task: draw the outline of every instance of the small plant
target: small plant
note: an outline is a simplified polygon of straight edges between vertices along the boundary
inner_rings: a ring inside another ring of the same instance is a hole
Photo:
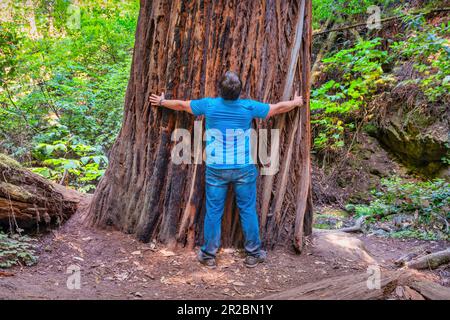
[[[31,242],[35,241],[27,236],[16,235],[18,234],[8,235],[0,231],[0,268],[8,268],[17,265],[24,265],[29,266],[35,264],[37,261],[37,257],[35,251],[35,245]]]

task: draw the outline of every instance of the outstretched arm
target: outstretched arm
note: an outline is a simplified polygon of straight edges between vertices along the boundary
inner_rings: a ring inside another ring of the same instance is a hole
[[[279,102],[275,104],[270,104],[270,108],[267,117],[268,118],[275,115],[285,113],[290,111],[296,107],[302,106],[303,104],[303,100],[302,96],[299,96],[297,91],[296,91],[292,100]]]
[[[159,96],[155,94],[152,94],[149,99],[152,105],[157,106],[162,106],[173,110],[180,111],[185,111],[192,114],[192,110],[190,106],[190,101],[178,100],[171,100],[165,99],[164,93],[163,93]]]

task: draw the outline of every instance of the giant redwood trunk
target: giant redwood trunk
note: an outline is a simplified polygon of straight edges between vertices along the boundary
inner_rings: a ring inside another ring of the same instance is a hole
[[[304,236],[311,232],[312,212],[310,162],[309,84],[311,39],[311,0],[219,1],[194,0],[188,1],[172,0],[141,1],[131,73],[125,100],[125,111],[122,129],[110,153],[110,164],[94,195],[87,217],[89,224],[102,227],[111,226],[135,235],[144,242],[152,240],[192,247],[202,241],[202,225],[205,212],[204,199],[204,164],[174,164],[171,160],[171,150],[178,141],[172,141],[171,134],[177,128],[186,128],[193,131],[195,116],[151,106],[148,101],[149,94],[165,92],[166,98],[191,99],[217,95],[216,88],[219,77],[227,70],[234,70],[240,75],[243,85],[242,97],[272,102],[291,98],[294,89],[299,89],[306,101],[306,106],[269,120],[254,121],[256,128],[277,128],[281,130],[279,147],[280,153],[278,174],[260,176],[258,183],[258,212],[261,224],[261,234],[266,247],[270,249],[276,244],[294,243],[295,248],[301,250]],[[222,244],[226,246],[239,245],[242,240],[237,209],[231,191],[224,212]]]

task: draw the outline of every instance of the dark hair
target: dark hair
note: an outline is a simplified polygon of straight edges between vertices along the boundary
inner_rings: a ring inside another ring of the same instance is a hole
[[[226,100],[234,100],[238,99],[242,88],[242,85],[240,80],[237,74],[231,71],[227,71],[222,77],[219,84],[219,93],[222,98]]]

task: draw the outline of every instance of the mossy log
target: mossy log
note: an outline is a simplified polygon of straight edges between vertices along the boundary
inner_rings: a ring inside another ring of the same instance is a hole
[[[16,232],[19,228],[28,231],[38,231],[52,225],[57,225],[68,219],[76,210],[82,196],[76,191],[67,189],[51,182],[38,175],[31,172],[20,166],[20,164],[5,155],[0,154],[0,230]]]

